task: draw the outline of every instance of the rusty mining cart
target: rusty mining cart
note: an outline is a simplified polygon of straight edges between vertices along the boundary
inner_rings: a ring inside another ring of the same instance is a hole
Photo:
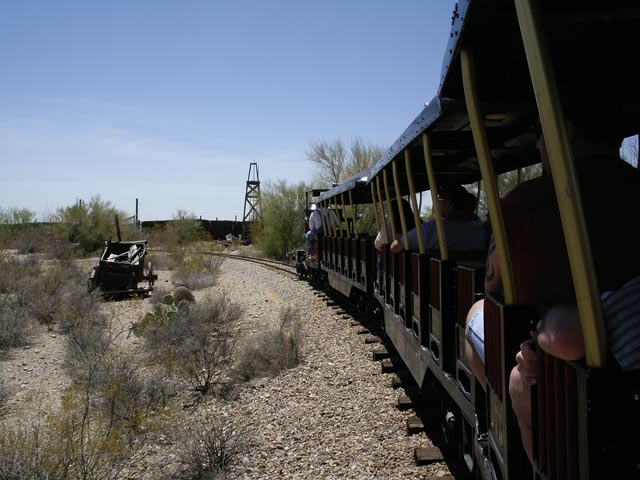
[[[104,250],[100,258],[98,266],[94,267],[89,273],[88,285],[89,293],[99,287],[103,297],[131,294],[145,294],[153,290],[154,281],[158,278],[153,272],[153,268],[150,262],[145,266],[145,258],[147,251],[147,239],[138,241],[106,241]],[[141,288],[137,284],[147,281],[147,286]]]

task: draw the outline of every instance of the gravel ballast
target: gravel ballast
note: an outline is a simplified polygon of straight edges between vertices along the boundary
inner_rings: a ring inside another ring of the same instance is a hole
[[[177,409],[178,430],[190,424],[197,427],[202,418],[217,412],[229,417],[247,433],[243,451],[234,461],[224,478],[253,479],[424,479],[452,475],[444,462],[418,467],[413,456],[415,448],[433,446],[425,433],[407,435],[406,420],[415,413],[398,409],[395,402],[405,391],[392,388],[393,373],[383,373],[380,362],[373,361],[373,352],[380,344],[367,343],[351,320],[330,305],[305,282],[253,263],[227,258],[223,263],[217,284],[209,289],[194,292],[197,300],[208,294],[223,292],[230,300],[240,303],[245,311],[240,326],[244,333],[257,333],[267,322],[278,322],[283,307],[293,307],[302,321],[301,336],[301,364],[271,377],[258,378],[239,385],[235,395],[228,400],[218,400],[210,396],[198,402],[184,400],[195,397],[191,392],[173,400],[183,403]],[[64,378],[62,341],[54,332],[44,332],[36,337],[29,348],[19,349],[2,362],[2,380],[15,392],[9,403],[5,422],[15,418],[25,409],[34,408],[36,398],[39,411],[56,408],[59,395],[69,382]],[[179,440],[167,434],[149,446],[143,459],[123,477],[141,479],[184,478],[184,465],[179,464]],[[149,299],[116,302],[105,305],[122,324],[135,321],[150,307]],[[170,272],[159,270],[158,287],[170,288]],[[121,340],[130,349],[138,348],[143,341],[132,335]]]

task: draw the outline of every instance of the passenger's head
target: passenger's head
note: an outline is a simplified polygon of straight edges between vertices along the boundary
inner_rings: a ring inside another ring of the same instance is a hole
[[[441,186],[438,191],[438,197],[443,217],[453,219],[472,218],[475,211],[476,205],[476,197],[465,189],[462,185],[454,183],[448,183]]]
[[[624,136],[620,131],[620,127],[614,123],[615,114],[604,110],[591,102],[586,101],[578,102],[570,99],[565,102],[564,111],[567,135],[575,159],[599,156],[619,156],[618,150]],[[549,166],[547,146],[539,119],[534,126],[534,131],[537,140],[536,145],[540,153],[542,164],[545,170],[549,172]]]
[[[400,213],[402,210],[406,223],[411,226],[407,228],[413,228],[413,212],[409,201],[404,198],[400,198],[401,206],[401,210],[398,206],[398,202],[396,198],[391,201],[391,206],[393,213],[396,230],[400,231],[401,227]]]

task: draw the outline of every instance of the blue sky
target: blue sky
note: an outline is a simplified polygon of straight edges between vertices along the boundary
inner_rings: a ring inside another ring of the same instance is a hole
[[[0,207],[29,208],[42,219],[59,208],[96,195],[132,215],[138,197],[140,220],[170,219],[180,209],[208,219],[242,219],[249,164],[256,161],[261,182],[285,180],[290,184],[311,180],[312,166],[304,154],[312,141],[341,139],[348,144],[354,137],[388,148],[437,91],[454,0],[334,0],[312,1],[204,0],[180,1],[150,0],[70,1],[2,1],[0,8]]]

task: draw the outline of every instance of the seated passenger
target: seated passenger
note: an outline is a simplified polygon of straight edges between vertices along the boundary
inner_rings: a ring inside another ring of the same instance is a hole
[[[374,241],[374,246],[378,251],[382,250],[382,246],[389,243],[386,232],[392,233],[392,228],[390,218],[386,225],[386,230],[384,227],[380,229]],[[396,228],[396,236],[393,238],[401,236],[402,229],[401,228],[400,212],[398,208],[398,204],[396,199],[391,200],[391,207],[393,211],[393,217]],[[402,198],[401,201],[405,220],[408,225],[415,225],[412,208],[408,200]]]
[[[640,186],[640,172],[620,159],[618,149],[621,138],[598,129],[598,120],[607,117],[592,110],[575,115],[578,121],[567,121],[567,133],[572,146],[589,236],[599,287],[605,290],[616,290],[640,270],[640,250],[630,249],[623,262],[619,258],[620,239],[628,238],[628,210],[619,206],[634,204],[635,193]],[[537,306],[542,312],[558,305],[576,303],[574,286],[552,178],[547,174],[519,184],[503,198],[502,207],[517,293],[516,303]],[[484,351],[484,330],[483,299],[472,307],[467,316],[467,359],[479,383],[485,388]],[[495,247],[492,241],[489,247],[484,290],[489,294],[501,295],[502,283]],[[538,129],[538,146],[544,171],[550,172],[544,137]],[[531,453],[531,431],[522,430],[522,439],[526,452]]]
[[[486,249],[486,239],[485,228],[482,221],[476,220],[475,212],[476,200],[475,196],[467,191],[464,187],[458,184],[443,185],[439,192],[438,200],[440,204],[443,221],[443,227],[448,248],[462,251]],[[421,229],[424,245],[427,250],[439,248],[435,219],[431,220],[421,224]],[[413,251],[419,250],[417,234],[415,227],[407,233],[407,247],[402,237],[392,243],[391,250],[395,253],[401,252],[406,248]]]
[[[509,389],[513,407],[521,430],[527,455],[532,458],[530,438],[532,429],[531,410],[531,386],[536,384],[538,379],[537,353],[535,347],[535,343],[548,354],[567,361],[575,361],[585,358],[585,348],[579,315],[576,305],[560,305],[551,309],[539,323],[533,338],[522,343],[516,358],[517,365],[513,369],[510,376]],[[633,370],[640,369],[640,274],[616,292],[605,292],[601,297],[603,314],[608,341],[613,359],[622,370]]]
[[[314,238],[323,235],[323,223],[322,215],[329,215],[324,219],[329,221],[329,228],[332,228],[338,225],[338,218],[334,211],[325,207],[318,208],[314,203],[311,207],[312,212],[311,213],[308,220],[309,230],[306,232],[305,237],[306,251],[308,255],[313,253],[312,242]]]
[[[338,219],[336,213],[332,210],[325,207],[317,207],[315,204],[310,207],[312,211],[308,220],[309,229],[305,235],[308,238],[312,236],[323,236],[323,221],[322,216],[326,215],[325,222],[328,218],[330,229],[338,225]]]

